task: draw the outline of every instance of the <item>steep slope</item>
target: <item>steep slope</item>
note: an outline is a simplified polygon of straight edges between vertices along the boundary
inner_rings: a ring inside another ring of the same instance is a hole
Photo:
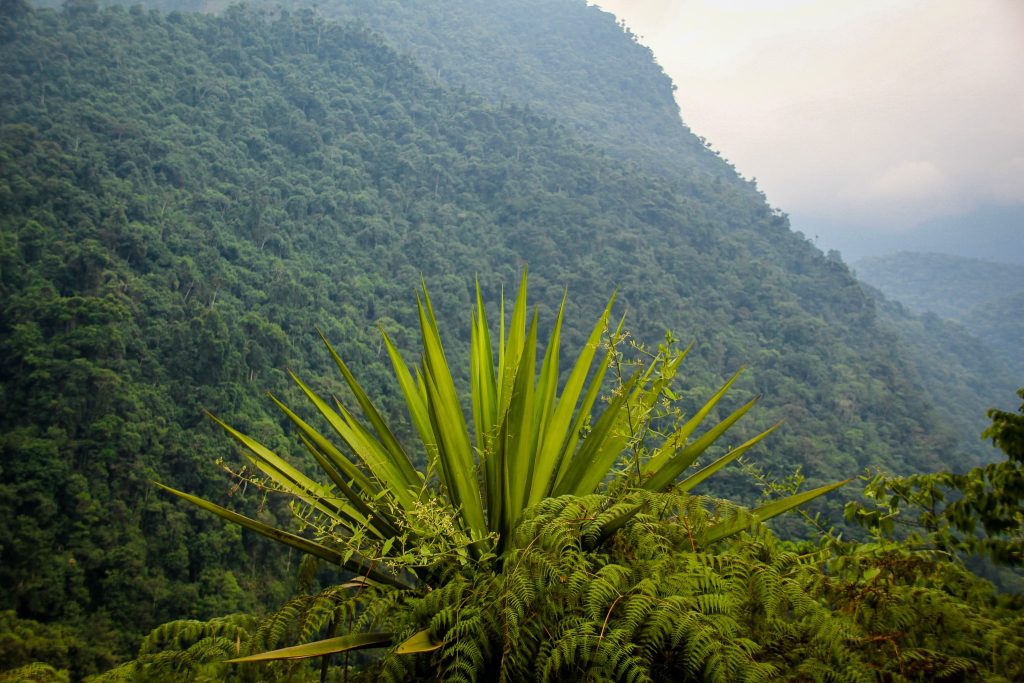
[[[842,343],[865,351],[875,343],[863,333],[873,325],[852,315],[857,310],[871,318],[870,305],[861,302],[859,288],[837,259],[825,258],[799,234],[791,231],[783,213],[768,213],[764,196],[682,124],[674,96],[675,87],[644,46],[608,14],[582,0],[514,0],[499,3],[453,0],[440,7],[428,0],[381,2],[369,0],[336,0],[315,5],[324,16],[362,21],[376,31],[397,50],[411,56],[433,79],[481,94],[494,103],[517,102],[556,116],[558,121],[611,156],[637,164],[639,169],[661,177],[675,193],[699,202],[717,237],[732,240],[754,267],[766,267],[804,310],[829,321]],[[974,402],[975,395],[945,388],[925,398],[947,413]],[[912,362],[929,366],[944,356],[943,367],[952,361],[955,373],[972,377],[971,360],[960,364],[951,347]],[[973,431],[962,444],[980,458],[989,450],[978,446]],[[217,0],[205,0],[202,5],[208,12],[224,6]],[[1006,395],[993,389],[985,406]],[[155,0],[164,6],[174,6],[179,0]],[[858,448],[854,443],[844,443],[843,451]],[[853,401],[875,400],[862,394]]]
[[[803,464],[814,479],[833,479],[879,463],[900,470],[932,469],[955,449],[955,437],[939,420],[893,339],[878,327],[874,305],[842,264],[825,258],[743,185],[698,172],[683,185],[607,156],[546,116],[446,89],[363,28],[337,26],[306,10],[270,17],[235,8],[218,17],[109,9],[78,1],[55,13],[9,1],[0,17],[0,392],[0,512],[9,529],[0,541],[2,604],[24,617],[73,624],[105,646],[78,656],[77,675],[126,650],[139,631],[178,615],[205,616],[253,607],[286,591],[287,559],[159,496],[146,480],[154,478],[222,500],[232,481],[218,476],[215,457],[237,460],[228,444],[200,415],[204,406],[286,452],[297,450],[258,392],[289,394],[286,366],[330,392],[341,392],[313,330],[320,326],[346,355],[392,419],[399,413],[373,330],[380,323],[408,345],[415,320],[411,291],[425,276],[441,318],[450,326],[452,356],[463,357],[473,273],[477,273],[491,305],[527,261],[543,318],[549,321],[566,283],[571,291],[566,346],[577,347],[584,332],[573,326],[593,317],[616,282],[637,338],[656,343],[668,328],[697,343],[683,394],[691,407],[743,363],[751,367],[732,400],[763,392],[765,404],[747,430],[790,418],[765,461],[777,473]],[[282,515],[275,502],[241,486],[234,491],[253,514]]]
[[[412,57],[430,77],[457,88],[483,94],[493,104],[526,103],[533,109],[554,114],[560,122],[613,157],[637,164],[638,169],[658,176],[677,194],[698,201],[716,236],[734,241],[746,258],[777,272],[777,278],[804,310],[835,323],[831,333],[841,335],[843,344],[861,348],[874,343],[863,334],[864,323],[848,315],[861,306],[859,289],[837,259],[825,259],[798,233],[791,232],[784,214],[766,211],[766,198],[681,123],[673,95],[675,87],[643,46],[609,14],[581,0],[515,0],[500,3],[454,0],[441,6],[426,0],[379,2],[367,0],[337,0],[314,5],[317,15],[362,21],[389,42],[395,49]],[[945,414],[975,403],[976,396],[946,389],[926,396],[925,403],[937,404]],[[216,11],[225,5],[218,0],[152,0],[159,7]],[[932,364],[940,355],[952,360],[957,374],[971,375],[972,370],[959,362],[949,348],[915,363]],[[973,432],[960,443],[980,459],[989,451],[977,445]],[[999,401],[1006,394],[992,390],[983,406]],[[844,305],[835,297],[838,291],[850,292]],[[942,454],[945,459],[959,461],[963,458]],[[863,447],[850,443],[841,450]],[[871,400],[862,394],[855,401]]]
[[[380,35],[398,51],[410,55],[429,76],[456,89],[465,88],[495,103],[517,103],[550,115],[618,158],[635,161],[648,170],[679,179],[698,173],[714,175],[730,183],[736,180],[735,172],[681,124],[672,83],[654,59],[652,53],[619,25],[613,15],[581,0],[515,0],[508,2],[405,0],[396,3],[373,0],[334,0],[316,3],[295,3],[293,7],[308,6],[329,20],[360,20]],[[226,0],[154,0],[146,4],[168,10],[219,12],[229,5]],[[272,11],[281,3],[259,0],[254,4]]]
[[[731,235],[747,257],[778,271],[778,278],[804,309],[835,324],[832,332],[843,336],[842,343],[864,349],[863,323],[837,312],[836,292],[846,290],[852,303],[861,295],[836,258],[825,259],[798,234],[791,231],[784,215],[766,215],[766,198],[681,123],[672,83],[643,45],[608,14],[582,0],[513,0],[497,3],[456,0],[439,5],[428,0],[381,2],[374,0],[334,0],[313,5],[325,17],[359,20],[374,29],[398,51],[410,55],[430,77],[454,87],[479,93],[495,104],[517,102],[556,116],[558,121],[610,156],[637,164],[640,170],[662,177],[677,194],[699,201],[717,236]],[[974,359],[961,359],[956,343],[912,360],[927,375],[958,374],[978,386],[989,378],[974,376]],[[955,387],[935,387],[924,399],[947,414],[978,406],[975,392],[960,393],[965,383],[955,383]],[[995,235],[1012,235],[1019,212],[1006,211],[967,217],[993,229],[987,248],[995,248]],[[157,6],[215,11],[225,6],[224,0],[152,0]],[[1002,341],[1011,338],[1016,318],[994,318],[991,309],[978,324],[989,325]],[[973,430],[960,444],[982,459],[991,450],[977,445]],[[982,409],[1002,400],[1006,394],[993,388],[981,402]],[[1021,356],[1002,343],[1002,357]],[[1013,240],[1003,240],[1002,254],[1013,248]],[[963,233],[962,227],[948,226],[939,231]],[[956,462],[962,459],[943,453],[942,457]],[[861,304],[849,303],[847,314]]]

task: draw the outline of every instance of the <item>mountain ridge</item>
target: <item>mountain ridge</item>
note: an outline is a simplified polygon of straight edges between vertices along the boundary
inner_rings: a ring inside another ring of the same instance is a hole
[[[446,86],[363,27],[331,23],[309,9],[267,14],[235,7],[217,16],[101,8],[79,0],[58,11],[21,9],[0,15],[0,81],[6,94],[0,105],[0,393],[9,409],[0,418],[0,505],[12,528],[1,544],[4,607],[27,619],[75,625],[108,649],[80,655],[79,674],[125,653],[144,629],[182,614],[211,615],[251,609],[288,593],[289,559],[159,496],[148,483],[155,478],[218,500],[234,491],[233,506],[272,518],[289,514],[222,475],[217,459],[238,468],[238,455],[201,415],[205,407],[282,452],[299,453],[260,389],[293,396],[284,368],[292,368],[328,393],[345,395],[314,332],[320,327],[350,362],[389,418],[399,419],[399,402],[374,333],[381,324],[408,353],[416,317],[411,291],[424,276],[455,355],[464,353],[474,272],[492,310],[528,261],[540,316],[549,322],[567,284],[570,294],[564,338],[571,349],[586,336],[576,325],[593,317],[615,284],[636,338],[656,344],[668,329],[696,342],[681,394],[686,409],[699,404],[742,364],[751,368],[737,384],[734,399],[765,395],[749,431],[789,418],[763,461],[779,477],[802,465],[811,478],[847,477],[874,463],[902,471],[934,469],[963,450],[926,395],[916,370],[878,323],[878,308],[840,261],[828,258],[796,234],[748,183],[700,171],[682,179],[651,173],[606,153],[553,118],[515,102],[496,102]],[[749,493],[749,481],[725,477],[726,492]]]
[[[935,253],[900,252],[889,256],[864,259],[853,266],[859,277],[892,298],[919,312],[931,313],[960,324],[996,352],[1013,375],[1024,382],[1024,351],[1020,342],[1024,337],[1024,266],[966,257]]]

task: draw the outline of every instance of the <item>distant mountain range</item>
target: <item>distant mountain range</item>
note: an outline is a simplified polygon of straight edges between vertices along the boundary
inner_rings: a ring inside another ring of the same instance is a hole
[[[931,221],[911,230],[899,233],[877,230],[861,225],[838,222],[818,216],[793,215],[794,224],[810,236],[820,236],[815,242],[824,249],[836,249],[851,263],[874,257],[886,256],[897,252],[934,253],[980,259],[1000,263],[1024,266],[1024,205],[989,205],[979,206],[966,214]]]
[[[958,322],[993,349],[1015,374],[1018,383],[1024,385],[1024,266],[932,253],[899,252],[888,256],[869,258],[857,262],[852,266],[859,278],[882,291],[885,295],[920,313],[930,313]]]

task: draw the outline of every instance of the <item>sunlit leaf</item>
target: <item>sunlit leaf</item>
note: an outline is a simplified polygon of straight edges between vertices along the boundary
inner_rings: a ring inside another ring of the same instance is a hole
[[[230,663],[242,663],[306,659],[362,649],[385,647],[391,644],[394,636],[390,632],[351,634],[300,645],[283,648],[254,655],[227,660]]]
[[[394,652],[400,655],[430,653],[443,647],[444,642],[435,642],[431,636],[430,629],[425,629],[416,633],[404,641],[395,648]]]

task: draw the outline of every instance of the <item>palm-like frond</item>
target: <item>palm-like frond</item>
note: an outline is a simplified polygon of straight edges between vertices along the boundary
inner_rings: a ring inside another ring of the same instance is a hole
[[[543,355],[538,359],[538,314],[527,314],[527,276],[524,272],[507,327],[503,303],[497,340],[493,340],[479,284],[473,311],[470,352],[471,432],[442,343],[439,326],[425,283],[417,302],[422,344],[420,364],[412,368],[386,334],[381,332],[399,387],[437,486],[427,480],[333,346],[323,339],[362,415],[362,419],[335,398],[330,404],[293,374],[293,380],[334,434],[327,436],[278,399],[270,397],[299,431],[300,440],[321,468],[327,481],[315,482],[268,448],[214,417],[215,421],[242,446],[247,459],[278,489],[291,495],[324,523],[324,537],[314,541],[264,524],[172,488],[162,488],[232,522],[378,582],[402,589],[411,585],[379,566],[380,562],[398,562],[422,541],[410,521],[435,497],[451,514],[472,558],[503,556],[513,549],[512,540],[525,511],[550,497],[591,495],[600,489],[632,444],[658,401],[666,396],[686,353],[664,353],[615,387],[602,411],[592,420],[623,325],[610,326],[614,294],[593,327],[559,393],[561,331],[565,306],[564,296]],[[717,440],[755,405],[757,397],[694,436],[738,377],[738,372],[639,466],[639,487],[656,492],[670,487]],[[793,496],[705,530],[705,542],[716,541],[835,488],[838,484]],[[268,653],[263,659],[311,656],[392,643],[389,634],[373,634],[375,639],[343,637]],[[738,446],[678,485],[687,492],[772,433],[778,424]],[[640,511],[643,505],[627,505],[604,517],[595,537],[606,538]],[[404,652],[426,651],[434,646],[426,634],[400,645]],[[347,537],[373,544],[374,553],[364,557],[346,542]]]

